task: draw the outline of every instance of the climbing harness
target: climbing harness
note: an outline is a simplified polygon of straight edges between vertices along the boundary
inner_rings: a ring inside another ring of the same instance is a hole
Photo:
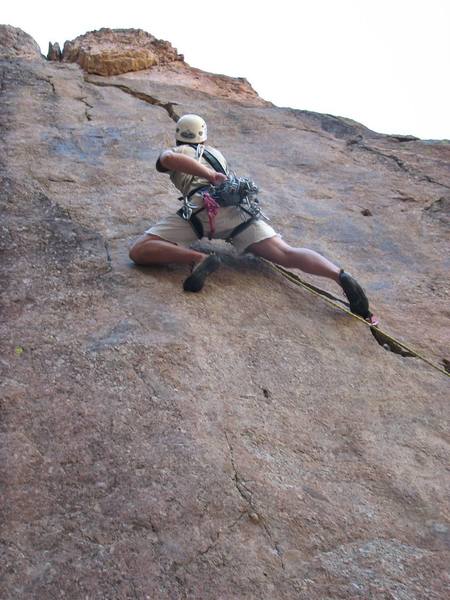
[[[372,334],[380,345],[387,344],[396,353],[407,356],[418,358],[436,370],[450,377],[450,373],[445,370],[414,350],[408,347],[407,345],[386,333],[378,326],[373,325],[360,316],[350,311],[348,307],[348,303],[343,300],[324,290],[304,281],[296,274],[261,257],[260,260],[269,265],[271,268],[296,285],[305,289],[317,296],[321,297],[327,302],[368,326],[369,326]]]
[[[196,150],[196,160],[203,158],[209,163],[214,170],[227,176],[227,180],[216,186],[207,184],[191,190],[188,194],[180,198],[183,202],[182,208],[178,210],[177,214],[190,223],[199,240],[205,235],[201,220],[197,216],[201,211],[206,210],[208,215],[209,229],[208,239],[212,239],[215,233],[215,218],[220,207],[236,206],[248,215],[249,219],[241,223],[232,230],[226,241],[231,242],[234,237],[239,234],[261,217],[269,220],[262,212],[257,198],[258,188],[252,180],[246,177],[238,177],[233,173],[227,173],[220,161],[202,145],[198,144],[197,146],[188,144]],[[200,194],[203,199],[203,206],[194,212],[196,206],[190,202],[195,194]]]

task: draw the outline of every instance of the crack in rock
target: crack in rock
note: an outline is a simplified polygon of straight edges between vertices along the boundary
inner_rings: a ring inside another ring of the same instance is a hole
[[[111,253],[110,253],[108,241],[105,238],[104,240],[104,245],[106,254],[107,266],[107,271],[104,273],[107,273],[111,271],[112,269],[112,260]]]
[[[56,89],[54,83],[51,78],[52,77],[47,78],[43,77],[36,77],[36,80],[44,82],[50,85],[52,89],[53,94],[56,95]]]
[[[221,529],[215,533],[215,539],[203,550],[199,551],[199,556],[204,556],[211,550],[216,547],[222,534],[223,534],[223,530]],[[245,513],[241,513],[238,518],[226,527],[226,531],[231,531],[236,524],[243,518]]]
[[[92,116],[89,111],[89,109],[93,109],[93,105],[89,104],[86,99],[86,97],[80,97],[79,100],[86,106],[85,111],[85,116],[88,121],[90,121],[92,120]]]
[[[403,357],[416,357],[416,355],[398,344],[392,339],[388,337],[381,331],[375,327],[370,327],[370,330],[377,343],[381,346],[386,350],[399,355]]]
[[[47,179],[48,181],[56,183],[76,183],[76,180],[71,178],[58,178],[50,176]]]
[[[177,563],[177,567],[180,567],[186,571],[190,565],[196,561],[196,560],[205,556],[213,549],[218,545],[220,539],[224,532],[228,532],[232,530],[242,519],[246,513],[241,513],[237,519],[236,519],[224,529],[219,529],[214,535],[214,537],[204,550],[199,550],[197,555],[186,561],[181,563]]]
[[[412,135],[389,135],[388,138],[400,143],[405,143],[413,141],[420,141],[420,138],[417,137]]]
[[[229,448],[230,457],[230,461],[234,472],[233,479],[236,488],[240,495],[246,502],[252,510],[253,516],[252,521],[261,523],[266,535],[280,562],[282,569],[285,569],[282,550],[279,546],[278,542],[273,539],[272,533],[264,517],[258,510],[252,498],[253,494],[251,491],[246,485],[240,476],[236,468],[234,456],[234,450],[229,438],[228,432],[224,431],[226,440]]]
[[[411,169],[399,158],[395,155],[386,153],[378,149],[369,146],[363,143],[363,138],[359,134],[358,136],[347,141],[347,147],[352,150],[355,146],[360,149],[365,150],[376,155],[394,162],[400,170],[413,176],[418,178],[419,180],[428,182],[445,188],[450,190],[450,186],[435,180],[428,176],[421,173],[416,173]]]
[[[6,90],[6,80],[5,82],[6,76],[6,69],[2,69],[0,72],[0,93],[4,93]]]
[[[447,188],[445,189],[450,189],[450,186],[441,183],[435,180],[429,176],[427,175],[421,175],[420,178],[420,180],[429,182],[430,183],[438,185]]]
[[[85,76],[85,82],[102,87],[112,87],[117,88],[128,94],[141,100],[149,104],[161,107],[166,111],[171,119],[176,123],[180,117],[175,111],[174,106],[178,103],[168,102],[164,103],[150,95],[133,89],[123,84],[103,82],[104,81],[95,81]]]

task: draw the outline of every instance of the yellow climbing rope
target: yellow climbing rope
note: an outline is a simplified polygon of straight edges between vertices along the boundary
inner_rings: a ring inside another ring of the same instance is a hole
[[[391,336],[382,330],[377,326],[372,325],[361,317],[353,313],[347,308],[341,304],[341,300],[335,297],[331,294],[304,281],[296,274],[261,257],[261,260],[294,284],[307,290],[313,294],[320,297],[330,304],[358,320],[371,329],[374,336],[377,340],[381,340],[386,343],[390,342],[395,347],[403,349],[406,353],[405,355],[418,358],[426,363],[438,371],[450,377],[448,372],[402,342]]]

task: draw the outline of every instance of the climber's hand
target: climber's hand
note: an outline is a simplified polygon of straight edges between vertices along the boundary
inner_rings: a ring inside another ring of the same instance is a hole
[[[212,170],[210,171],[210,175],[208,178],[209,183],[213,185],[218,185],[222,183],[227,180],[227,176],[223,174]]]

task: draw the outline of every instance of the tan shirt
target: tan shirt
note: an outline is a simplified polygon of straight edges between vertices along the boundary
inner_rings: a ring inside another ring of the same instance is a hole
[[[168,173],[172,182],[184,197],[187,195],[193,190],[203,185],[208,185],[209,183],[206,179],[196,176],[194,176],[177,171],[168,171],[157,167],[157,170]],[[196,159],[196,149],[188,145],[180,145],[169,149],[173,152],[176,153],[184,154],[192,158]],[[209,146],[204,146],[220,163],[226,172],[228,172],[227,162],[222,154],[216,149]],[[203,157],[200,158],[200,163],[211,169],[213,168],[207,160]],[[158,159],[157,165],[160,164]]]

